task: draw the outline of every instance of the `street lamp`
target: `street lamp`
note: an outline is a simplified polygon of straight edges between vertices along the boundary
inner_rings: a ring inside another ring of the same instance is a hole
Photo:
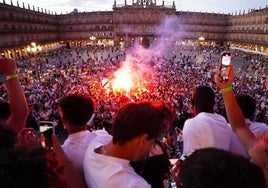
[[[31,42],[31,45],[32,47],[36,47],[36,43],[35,42]]]
[[[36,42],[31,42],[31,44],[27,46],[26,51],[31,55],[35,56],[37,52],[42,51],[42,48],[39,44],[37,47]]]
[[[90,38],[90,39],[94,41],[96,38],[93,34]]]
[[[95,42],[96,38],[93,34],[90,38],[92,45],[95,45]]]
[[[34,69],[36,75],[39,80],[40,80],[40,67],[39,62],[36,61],[36,56],[37,52],[42,50],[42,47],[41,46],[37,46],[36,42],[31,42],[29,46],[27,46],[26,51],[32,55],[33,55],[34,59],[34,67],[35,71]]]
[[[202,36],[201,36],[198,38],[200,46],[204,44],[204,42],[205,38]]]
[[[202,42],[206,39],[202,36],[201,36],[198,38],[200,42]]]

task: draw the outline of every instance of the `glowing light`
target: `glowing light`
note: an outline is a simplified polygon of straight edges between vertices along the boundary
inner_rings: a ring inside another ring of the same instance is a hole
[[[96,38],[93,34],[90,38],[90,40],[94,41]]]
[[[122,67],[122,68],[114,72],[114,77],[115,77],[112,82],[112,87],[114,91],[124,91],[129,92],[132,87],[134,87],[133,78],[131,74],[132,70],[131,66],[129,62],[125,62]]]
[[[26,49],[27,52],[30,52],[31,50],[30,46],[29,45]]]
[[[37,46],[37,50],[40,51],[42,50],[42,47],[41,46]]]
[[[34,48],[36,45],[36,43],[35,42],[31,42],[31,44]]]
[[[201,35],[198,39],[200,40],[198,41],[204,41],[206,39],[202,36]]]
[[[37,48],[35,47],[31,48],[31,49],[33,53],[37,52]]]

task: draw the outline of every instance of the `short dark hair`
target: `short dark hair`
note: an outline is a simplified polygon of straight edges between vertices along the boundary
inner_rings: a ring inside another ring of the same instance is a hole
[[[0,125],[0,153],[1,153],[0,155],[9,151],[13,149],[14,149],[17,139],[15,132],[9,127],[8,126]]]
[[[197,113],[204,112],[212,113],[214,112],[215,98],[215,94],[211,87],[202,85],[204,86],[201,86],[197,87],[194,93],[193,98],[193,105],[195,106]]]
[[[11,113],[10,104],[8,102],[1,99],[0,100],[0,119],[8,119]]]
[[[86,124],[89,120],[93,114],[94,110],[94,104],[92,100],[89,96],[80,94],[73,94],[63,97],[59,104],[61,110],[65,119],[70,123],[73,125],[77,126],[81,126]]]
[[[166,127],[172,120],[172,112],[167,106],[162,103],[141,102],[137,103],[129,103],[119,109],[114,119],[112,127],[113,143],[120,143],[122,144],[142,134],[148,134],[148,140],[151,139],[156,138],[162,130],[166,128]]]
[[[237,101],[239,106],[242,111],[245,118],[253,120],[253,116],[256,110],[256,102],[254,98],[246,94],[239,94],[241,95],[237,95],[236,98]]]
[[[32,188],[36,187],[41,188],[48,188],[52,187],[59,188],[66,187],[66,181],[63,172],[63,165],[59,160],[54,153],[46,151],[46,150],[40,147],[32,150],[27,150],[26,148],[22,148],[18,147],[10,152],[0,156],[0,183],[2,187],[23,187]]]
[[[231,152],[220,149],[214,148],[207,148],[203,149],[199,149],[194,152],[184,160],[181,166],[180,175],[180,179],[183,187],[190,188],[219,188],[234,187],[253,188],[251,187],[266,188],[265,179],[263,173],[260,168],[250,161],[242,156],[232,154]]]

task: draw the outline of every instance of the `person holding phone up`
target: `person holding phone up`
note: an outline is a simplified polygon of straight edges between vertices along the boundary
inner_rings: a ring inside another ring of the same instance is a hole
[[[229,67],[231,63],[231,59],[232,57],[230,52],[225,51],[221,53],[220,60],[220,77],[221,77],[223,81],[227,81],[229,78]]]
[[[195,113],[196,113],[195,117],[189,119],[185,121],[183,128],[183,155],[188,156],[196,150],[209,147],[214,147],[220,149],[222,149],[246,156],[245,152],[243,147],[236,136],[231,129],[226,119],[215,111],[215,92],[210,86],[202,85],[197,87],[193,95],[192,101]],[[220,65],[219,76],[222,80],[229,80],[229,69],[231,58],[231,54],[223,52],[219,60]]]
[[[231,126],[233,130],[236,134],[246,149],[249,155],[253,162],[259,166],[262,170],[264,174],[266,181],[268,187],[268,131],[266,131],[257,137],[252,133],[246,123],[242,112],[236,100],[233,89],[232,85],[234,81],[235,74],[233,69],[233,65],[230,65],[229,72],[229,80],[223,80],[220,74],[220,70],[217,70],[214,77],[216,83],[218,87],[221,91],[223,98],[228,119]]]

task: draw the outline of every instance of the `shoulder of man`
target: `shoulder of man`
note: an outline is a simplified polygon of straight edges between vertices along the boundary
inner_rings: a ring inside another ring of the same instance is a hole
[[[104,129],[99,129],[101,130],[96,130],[92,132],[98,136],[112,136]]]

